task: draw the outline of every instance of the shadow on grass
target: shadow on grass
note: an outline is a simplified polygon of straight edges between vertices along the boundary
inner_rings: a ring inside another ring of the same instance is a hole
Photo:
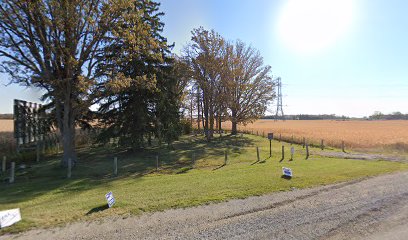
[[[226,164],[223,164],[213,169],[213,171],[215,171],[222,168],[226,166]]]
[[[229,149],[241,146],[249,146],[253,145],[254,140],[246,137],[237,137],[229,135],[225,135],[219,139],[214,139],[208,143],[203,136],[194,137],[192,142],[189,136],[182,137],[180,141],[176,141],[170,149],[165,146],[160,146],[149,147],[137,152],[133,152],[120,148],[105,146],[88,146],[77,149],[78,158],[78,162],[72,170],[72,178],[67,180],[67,169],[60,166],[61,154],[56,154],[50,155],[43,158],[40,163],[35,163],[31,164],[29,172],[22,175],[16,172],[16,182],[13,184],[4,184],[0,183],[0,202],[5,203],[14,203],[23,202],[38,197],[51,191],[56,191],[57,194],[68,194],[85,191],[107,183],[129,177],[137,179],[143,176],[156,171],[156,156],[159,156],[159,173],[164,174],[171,174],[182,173],[190,171],[193,157],[197,160],[214,156],[223,156],[225,149]],[[118,176],[113,175],[113,161],[114,157],[118,157]],[[222,165],[213,170],[216,170],[226,166]]]
[[[105,205],[102,205],[98,207],[96,207],[88,211],[85,215],[91,215],[91,214],[103,211],[107,209],[109,209],[109,208],[108,204],[103,204]]]
[[[280,177],[287,180],[291,180],[292,178],[292,177],[285,175],[283,175]]]

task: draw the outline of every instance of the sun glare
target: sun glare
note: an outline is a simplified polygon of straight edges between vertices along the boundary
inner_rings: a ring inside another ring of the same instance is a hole
[[[296,52],[304,54],[312,54],[320,51],[334,45],[338,39],[347,33],[353,21],[354,4],[353,0],[290,0],[285,3],[280,13],[278,24],[278,35],[281,41],[290,49]]]

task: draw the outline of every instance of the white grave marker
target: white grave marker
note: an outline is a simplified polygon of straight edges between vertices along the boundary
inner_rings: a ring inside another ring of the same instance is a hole
[[[115,200],[113,196],[112,192],[110,192],[105,195],[109,208],[110,208],[115,204]]]
[[[19,221],[21,221],[21,217],[20,210],[19,208],[15,209],[8,210],[2,211],[0,211],[0,228],[2,228],[10,226]]]

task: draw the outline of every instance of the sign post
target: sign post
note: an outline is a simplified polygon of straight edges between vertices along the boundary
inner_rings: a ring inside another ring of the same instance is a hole
[[[270,157],[272,157],[272,147],[271,142],[273,139],[273,133],[268,133],[268,137],[270,144]]]

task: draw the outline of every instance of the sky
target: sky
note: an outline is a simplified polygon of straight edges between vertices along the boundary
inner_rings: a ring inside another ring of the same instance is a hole
[[[162,19],[165,24],[164,35],[170,43],[175,43],[174,53],[180,54],[180,50],[190,41],[192,29],[201,26],[207,29],[213,29],[230,41],[239,39],[259,50],[264,59],[264,64],[272,66],[272,76],[282,78],[283,108],[285,114],[332,114],[359,117],[368,116],[377,111],[388,113],[398,111],[408,114],[408,13],[408,1],[400,0],[237,0],[161,0],[161,10],[166,14]],[[40,92],[15,85],[6,87],[1,84],[0,93],[0,113],[12,112],[12,100],[16,98],[38,102]],[[270,104],[267,114],[274,114],[277,106]],[[8,82],[8,77],[0,73],[0,82],[4,84]]]

